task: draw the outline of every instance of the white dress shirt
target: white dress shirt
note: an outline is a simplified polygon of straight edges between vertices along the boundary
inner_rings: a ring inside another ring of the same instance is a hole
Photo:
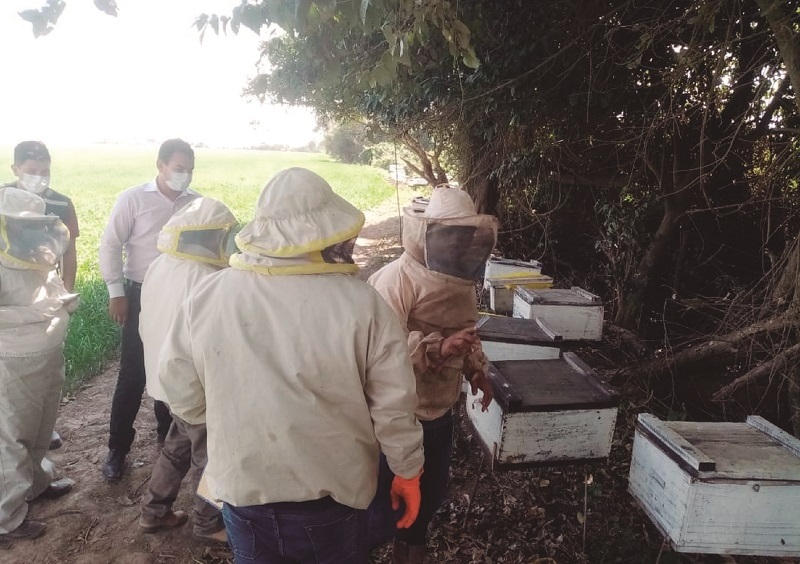
[[[104,280],[108,288],[110,298],[125,296],[123,280],[127,279],[138,283],[142,282],[149,266],[160,254],[157,248],[157,237],[162,228],[175,212],[200,195],[192,190],[184,191],[174,202],[162,194],[154,181],[127,189],[120,194],[113,209],[99,246],[99,267]]]

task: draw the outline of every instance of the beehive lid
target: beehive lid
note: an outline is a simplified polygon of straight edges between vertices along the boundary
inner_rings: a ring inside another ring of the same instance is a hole
[[[578,287],[573,287],[569,289],[533,289],[521,287],[517,287],[514,294],[529,304],[554,305],[572,305],[577,306],[598,305],[602,304],[599,297]]]
[[[800,481],[800,441],[762,418],[757,416],[750,416],[745,423],[662,421],[649,414],[640,414],[637,423],[637,431],[654,442],[658,447],[690,474],[701,479],[757,480]]]
[[[522,273],[512,273],[492,275],[485,278],[485,285],[497,288],[515,288],[522,287],[530,289],[551,289],[553,282],[552,277],[540,274],[520,272]]]
[[[599,409],[619,406],[619,396],[613,389],[601,382],[595,372],[590,368],[573,353],[565,352],[560,359],[502,361],[490,363],[489,375],[497,401],[510,411],[556,411],[586,409]]]
[[[506,342],[516,344],[548,345],[555,346],[563,340],[561,335],[554,332],[543,322],[537,319],[524,319],[493,315],[484,315],[478,321],[477,325],[479,338],[484,341]]]
[[[512,259],[508,259],[500,257],[490,257],[488,260],[489,265],[486,266],[496,265],[506,267],[510,269],[529,270],[537,270],[540,272],[542,267],[542,263],[536,260],[526,261],[521,261]]]

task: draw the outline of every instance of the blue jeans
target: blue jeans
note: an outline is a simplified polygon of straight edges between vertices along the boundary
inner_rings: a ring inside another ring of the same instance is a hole
[[[447,496],[454,426],[452,412],[432,421],[420,421],[423,428],[424,470],[420,481],[421,503],[419,515],[411,527],[404,529],[396,529],[396,523],[403,514],[404,506],[397,511],[392,509],[390,495],[391,484],[394,477],[383,454],[381,453],[377,492],[375,497],[367,510],[370,550],[388,541],[393,537],[412,545],[426,545],[429,524]]]
[[[249,563],[266,564],[366,564],[368,559],[366,525],[366,512],[340,504],[328,496],[317,500],[296,503],[284,502],[253,506],[236,507],[225,503],[222,511],[229,542],[237,564]]]

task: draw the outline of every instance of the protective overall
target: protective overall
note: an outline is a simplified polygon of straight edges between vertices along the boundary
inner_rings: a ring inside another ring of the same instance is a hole
[[[381,295],[395,312],[407,334],[408,349],[415,372],[419,405],[416,413],[424,428],[425,466],[421,481],[422,503],[418,519],[410,529],[393,529],[394,517],[388,499],[392,474],[388,466],[381,464],[378,492],[369,509],[371,543],[377,545],[395,536],[395,562],[421,562],[429,523],[446,496],[453,431],[451,410],[459,397],[463,375],[469,379],[475,373],[485,374],[489,364],[478,343],[468,355],[444,357],[440,353],[443,340],[454,333],[475,326],[477,318],[476,280],[482,277],[485,264],[496,243],[498,221],[492,216],[477,214],[468,193],[455,188],[435,188],[426,211],[422,215],[406,208],[403,218],[403,255],[371,276],[368,281]]]
[[[366,555],[354,547],[352,552],[344,550],[364,541],[364,512],[375,493],[379,451],[383,451],[395,473],[413,479],[422,467],[421,430],[413,415],[416,404],[413,374],[407,352],[406,340],[394,314],[366,283],[345,274],[357,271],[350,254],[365,216],[336,194],[322,178],[307,169],[293,168],[279,172],[265,187],[256,203],[255,218],[235,238],[242,252],[231,256],[231,268],[204,279],[183,305],[161,353],[158,374],[173,414],[193,424],[207,422],[209,460],[205,473],[212,496],[225,502],[224,515],[228,537],[238,557],[256,559],[258,551],[273,553],[294,561],[313,561],[314,550],[322,550],[330,562],[366,562]],[[304,524],[303,543],[276,524],[287,511],[293,515],[291,528]]]
[[[45,203],[41,198],[27,191],[9,187],[0,189],[0,534],[15,531],[27,515],[28,501],[37,497],[50,485],[55,473],[52,463],[44,459],[56,419],[64,376],[63,346],[70,312],[77,308],[77,295],[67,292],[54,269],[69,244],[69,231],[57,217],[44,215]]]
[[[158,239],[158,249],[163,253],[149,267],[142,286],[139,331],[143,342],[148,394],[155,399],[169,403],[161,387],[157,373],[158,356],[162,345],[182,303],[201,279],[228,266],[229,258],[235,248],[232,233],[237,221],[226,205],[210,198],[197,198],[174,215],[161,230]],[[191,425],[178,418],[174,418],[142,501],[142,513],[145,524],[163,519],[171,509],[178,494],[183,478],[191,471],[189,482],[194,491],[207,462],[206,425]],[[218,532],[223,526],[219,510],[196,495],[193,512],[194,533],[201,536]]]

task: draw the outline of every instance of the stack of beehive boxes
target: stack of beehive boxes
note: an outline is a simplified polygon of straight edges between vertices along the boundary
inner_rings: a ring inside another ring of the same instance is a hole
[[[489,307],[495,313],[503,315],[511,315],[513,307],[514,293],[516,288],[539,289],[551,288],[553,281],[551,277],[541,274],[541,263],[534,260],[528,262],[492,257],[487,262],[484,278],[484,287],[489,293]]]
[[[552,290],[552,279],[541,276],[541,263],[490,259],[485,274],[494,312],[515,313],[517,317],[485,316],[478,321],[478,333],[490,364],[489,376],[495,399],[484,412],[480,404],[481,392],[467,394],[466,406],[469,417],[494,466],[502,467],[606,458],[610,450],[619,402],[618,394],[602,382],[598,375],[574,353],[564,350],[578,341],[600,339],[602,332],[602,304],[598,298],[580,289]],[[535,297],[527,310],[515,303],[518,295]]]

